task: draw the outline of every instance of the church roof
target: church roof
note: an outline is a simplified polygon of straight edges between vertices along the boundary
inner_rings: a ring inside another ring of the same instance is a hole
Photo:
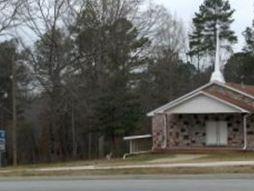
[[[249,112],[254,112],[254,108],[253,104],[248,104],[244,102],[241,100],[237,99],[233,96],[229,95],[226,95],[216,91],[208,91],[210,92],[206,92],[209,93],[211,95],[212,95],[220,99],[230,103]],[[254,104],[254,101],[253,102]]]
[[[163,113],[171,108],[175,107],[175,106],[183,103],[190,98],[197,96],[200,92],[209,97],[216,98],[222,103],[227,105],[234,106],[241,109],[238,111],[251,113],[254,112],[254,86],[244,85],[232,83],[222,83],[215,81],[207,84],[191,92],[160,107],[148,113],[147,116],[152,116],[157,113]],[[224,92],[231,91],[241,96],[236,97],[232,94],[228,93],[223,93],[219,91],[216,91],[216,89],[209,89],[209,92],[208,89],[209,87],[214,85],[226,89],[222,91]],[[243,99],[246,99],[251,100],[247,102]],[[219,110],[218,113],[220,112]]]
[[[227,83],[225,84],[233,88],[238,89],[238,90],[250,95],[254,96],[254,86],[241,84],[233,83]]]

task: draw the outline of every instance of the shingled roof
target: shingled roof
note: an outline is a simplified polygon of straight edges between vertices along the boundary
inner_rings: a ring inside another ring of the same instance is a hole
[[[254,96],[254,86],[241,84],[231,83],[226,83],[226,85],[236,89],[243,92],[248,94]]]
[[[205,92],[220,99],[230,103],[237,106],[250,112],[254,112],[254,105],[252,104],[247,104],[247,103],[232,96],[223,94],[219,92],[213,91],[203,91]]]

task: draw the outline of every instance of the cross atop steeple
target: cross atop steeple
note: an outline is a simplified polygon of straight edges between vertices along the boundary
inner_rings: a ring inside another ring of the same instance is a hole
[[[220,35],[219,26],[220,25],[216,24],[216,52],[215,64],[214,71],[211,76],[210,82],[219,81],[217,82],[225,83],[225,80],[220,68],[220,40],[219,33]]]

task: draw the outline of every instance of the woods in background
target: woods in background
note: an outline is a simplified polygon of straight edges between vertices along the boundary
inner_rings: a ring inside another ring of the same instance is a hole
[[[193,30],[188,34],[181,21],[174,17],[162,6],[137,0],[39,0],[13,1],[10,5],[13,11],[10,15],[4,14],[7,18],[0,21],[0,34],[8,36],[7,40],[0,44],[0,128],[6,130],[8,134],[6,159],[10,165],[13,158],[13,139],[17,139],[17,163],[49,162],[76,159],[87,159],[103,157],[109,152],[118,157],[125,152],[125,146],[122,140],[122,136],[138,133],[150,133],[150,120],[145,116],[147,112],[208,82],[213,64],[213,58],[215,43],[216,23],[220,24],[222,32],[221,37],[225,51],[224,56],[231,56],[224,68],[227,81],[240,82],[248,84],[254,84],[253,71],[254,36],[253,27],[248,27],[244,33],[246,44],[242,52],[233,55],[231,45],[236,43],[236,37],[230,26],[233,21],[233,12],[228,1],[223,0],[205,1],[193,20]],[[15,98],[17,111],[17,136],[13,137],[11,133],[13,123],[13,76],[12,71],[14,65],[16,69],[16,94]],[[1,1],[2,9],[5,5],[11,1]]]

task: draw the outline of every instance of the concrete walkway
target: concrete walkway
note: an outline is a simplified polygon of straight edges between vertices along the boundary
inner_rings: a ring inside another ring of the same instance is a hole
[[[208,156],[207,154],[178,154],[174,155],[174,157],[164,157],[156,159],[151,160],[146,162],[146,163],[151,164],[169,164],[182,162],[186,162],[191,161],[202,158]]]

